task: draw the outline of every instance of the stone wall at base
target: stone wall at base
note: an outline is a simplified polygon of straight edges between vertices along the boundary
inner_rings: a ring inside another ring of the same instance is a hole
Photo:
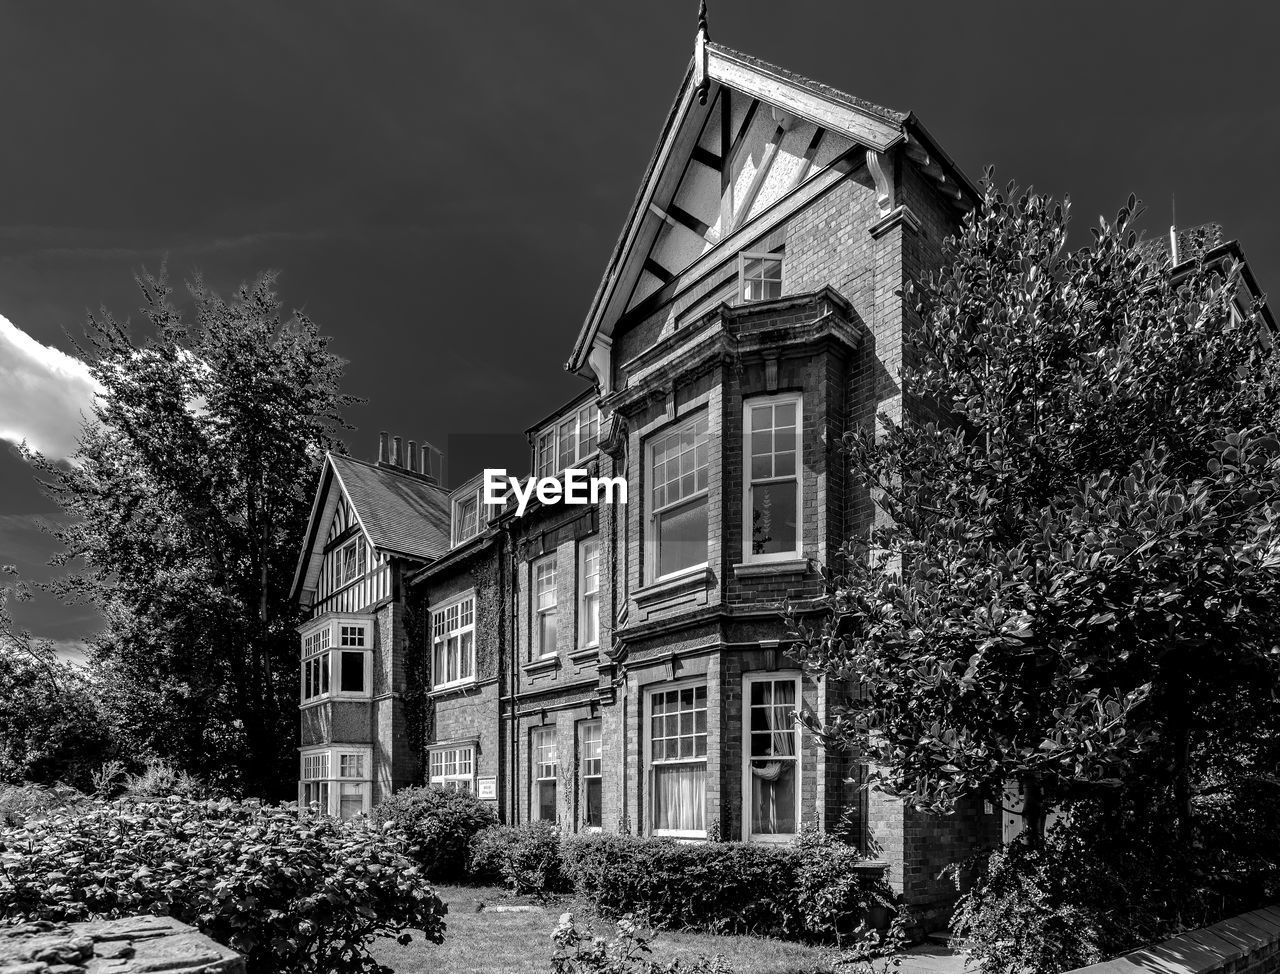
[[[1208,927],[1186,933],[1157,945],[1140,949],[1110,960],[1078,969],[1070,974],[1141,974],[1148,972],[1159,974],[1273,974],[1280,971],[1280,906],[1273,906],[1233,917]]]
[[[64,924],[41,921],[0,928],[0,974],[138,974],[163,970],[172,974],[245,974],[244,961],[238,954],[188,926],[169,917],[145,916],[111,920]]]

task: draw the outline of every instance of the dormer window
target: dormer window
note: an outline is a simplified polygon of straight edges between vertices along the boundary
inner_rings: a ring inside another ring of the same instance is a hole
[[[456,546],[478,535],[480,531],[480,496],[478,490],[455,499],[453,509],[452,544]]]
[[[743,302],[754,302],[770,300],[780,297],[782,293],[782,253],[751,253],[745,252],[739,255],[739,293]]]
[[[599,413],[595,403],[588,403],[562,419],[555,425],[539,434],[535,443],[535,465],[538,476],[543,477],[555,476],[566,469],[580,466],[596,452],[599,432]]]

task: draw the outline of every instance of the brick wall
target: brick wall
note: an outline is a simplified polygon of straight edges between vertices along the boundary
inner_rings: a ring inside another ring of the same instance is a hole
[[[1237,916],[1208,927],[1186,933],[1159,944],[1134,951],[1108,961],[1078,969],[1071,974],[1140,974],[1147,972],[1189,974],[1272,974],[1280,970],[1280,906],[1273,906]]]

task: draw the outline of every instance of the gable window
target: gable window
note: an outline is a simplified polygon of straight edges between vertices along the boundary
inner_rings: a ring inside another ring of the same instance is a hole
[[[554,476],[566,469],[579,466],[596,453],[599,433],[599,412],[595,403],[587,403],[559,421],[555,426],[539,434],[536,441],[535,464],[538,476]]]
[[[557,821],[556,789],[558,767],[554,725],[531,729],[531,754],[533,766],[531,812],[533,820]]]
[[[479,492],[475,491],[455,500],[453,507],[453,545],[456,546],[478,535],[481,527]]]
[[[650,767],[650,826],[653,833],[691,837],[706,836],[705,803],[707,765],[707,688],[704,684],[655,689],[649,692],[648,748]]]
[[[555,655],[557,651],[558,623],[557,614],[557,573],[556,556],[552,554],[534,563],[533,570],[534,609],[533,640],[533,649],[536,656],[543,657]]]
[[[743,746],[744,762],[744,840],[773,841],[793,837],[797,832],[799,817],[800,780],[800,729],[793,716],[799,707],[800,681],[794,674],[747,674],[744,678],[744,695],[748,708]]]
[[[432,750],[429,755],[429,784],[450,791],[474,792],[475,762],[475,746],[450,747]]]
[[[790,394],[746,401],[744,405],[744,456],[747,460],[745,480],[744,527],[745,561],[774,561],[800,557],[802,545],[800,526],[801,497],[800,460],[801,398],[797,395]]]
[[[706,411],[653,438],[648,445],[648,480],[651,485],[651,507],[646,524],[649,553],[649,579],[655,581],[706,563],[708,556],[708,484],[709,454],[708,419]]]
[[[371,624],[366,621],[339,619],[303,635],[300,696],[303,705],[326,698],[369,698],[371,689],[372,665]]]
[[[739,255],[739,293],[743,302],[752,302],[768,300],[780,297],[782,293],[782,255],[775,253],[751,253],[745,252]]]
[[[367,748],[352,749],[348,746],[306,750],[301,756],[301,778],[299,790],[299,800],[303,806],[314,806],[319,813],[349,819],[369,812],[371,803],[371,750]]]
[[[580,796],[580,819],[582,826],[588,829],[600,829],[602,825],[602,722],[597,719],[581,722],[579,726]]]
[[[580,645],[585,648],[599,645],[600,571],[600,546],[598,538],[590,538],[581,543],[579,550],[580,569],[579,574],[580,593],[579,602],[579,635]]]
[[[475,681],[475,600],[472,594],[434,611],[432,617],[433,654],[432,659],[432,684],[434,689],[463,685]]]
[[[364,575],[366,570],[366,547],[362,538],[356,538],[342,545],[338,551],[336,562],[337,568],[337,585],[341,586],[354,581]]]

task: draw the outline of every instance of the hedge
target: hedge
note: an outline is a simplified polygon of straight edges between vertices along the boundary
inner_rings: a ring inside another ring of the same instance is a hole
[[[775,846],[741,843],[681,843],[671,839],[633,837],[622,835],[592,835],[570,838],[562,844],[563,869],[578,894],[588,900],[601,915],[616,918],[632,914],[655,926],[700,928],[723,933],[752,933],[839,940],[855,931],[867,918],[872,905],[891,906],[894,896],[878,875],[859,868],[863,861],[856,849],[820,836],[808,835],[793,845]]]
[[[402,944],[410,941],[409,929],[421,930],[428,941],[442,942],[446,908],[407,854],[412,845],[406,833],[389,824],[377,828],[366,821],[344,822],[287,807],[172,797],[155,801],[96,802],[69,810],[56,810],[21,827],[0,830],[0,923],[40,920],[73,921],[144,914],[173,916],[243,955],[250,974],[302,974],[315,971],[382,972],[367,950],[377,935],[397,935]]]

